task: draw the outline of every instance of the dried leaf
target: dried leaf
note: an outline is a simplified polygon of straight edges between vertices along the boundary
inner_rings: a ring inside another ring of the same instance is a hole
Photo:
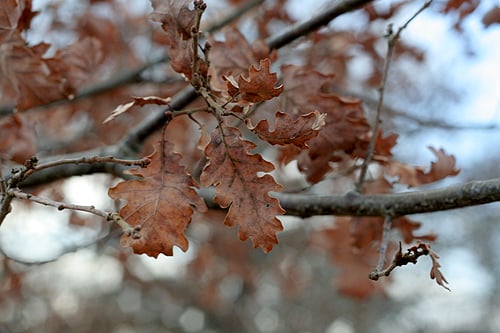
[[[330,162],[338,161],[339,157],[336,152],[349,155],[354,153],[358,147],[365,146],[369,138],[370,127],[365,117],[361,101],[342,97],[328,91],[327,86],[335,76],[328,75],[303,67],[289,65],[282,67],[284,77],[283,81],[286,82],[285,91],[280,95],[281,109],[290,114],[305,114],[317,110],[321,113],[325,113],[325,127],[320,131],[318,136],[307,142],[310,147],[307,155],[299,159],[299,168],[306,174],[308,182],[315,183],[321,180],[330,169]]]
[[[359,243],[360,247],[353,246],[355,242],[355,237],[352,233],[352,225],[353,221],[348,217],[335,218],[335,227],[318,231],[312,234],[311,242],[314,247],[329,254],[335,265],[340,267],[341,271],[334,280],[335,286],[341,293],[359,299],[364,299],[374,294],[383,293],[383,284],[377,283],[367,278],[368,275],[373,268],[378,258],[378,251],[372,246],[371,242],[367,243],[363,242]]]
[[[434,182],[450,176],[456,176],[461,170],[455,168],[456,161],[454,155],[447,155],[443,149],[437,150],[432,147],[428,147],[438,159],[436,162],[432,162],[430,170],[426,173],[424,167],[415,167],[406,165],[396,161],[390,162],[386,170],[388,175],[393,176],[399,176],[399,182],[410,186],[417,186]]]
[[[259,177],[257,173],[273,171],[274,166],[265,160],[258,154],[248,154],[255,147],[253,143],[242,139],[238,128],[228,127],[222,129],[216,128],[212,134],[211,141],[204,151],[210,162],[204,168],[200,178],[203,186],[216,186],[216,191],[214,201],[224,208],[230,207],[224,222],[228,226],[239,225],[239,236],[241,240],[251,239],[255,247],[262,247],[265,252],[269,252],[278,241],[275,233],[283,228],[276,216],[284,213],[277,199],[268,195],[270,191],[278,191],[282,189],[269,174]],[[221,131],[225,132],[223,137]]]
[[[271,62],[269,58],[260,60],[260,68],[257,69],[254,65],[251,65],[249,69],[249,74],[248,78],[240,76],[238,80],[239,89],[242,99],[254,103],[261,102],[279,96],[283,90],[283,85],[276,86],[278,82],[277,73],[270,73],[270,66]]]
[[[112,120],[118,116],[128,111],[135,106],[139,106],[141,107],[145,105],[155,104],[158,105],[166,105],[170,102],[171,98],[169,97],[165,98],[154,96],[141,97],[137,97],[133,96],[134,101],[124,104],[117,106],[111,113],[102,123],[106,123]]]
[[[301,116],[293,120],[291,116],[285,113],[279,112],[276,113],[275,127],[273,131],[270,130],[268,120],[262,120],[254,126],[251,123],[249,118],[247,121],[248,128],[257,134],[259,138],[272,144],[285,145],[292,144],[302,149],[306,149],[308,147],[307,142],[318,135],[320,130],[325,126],[325,118],[326,114],[321,114],[318,110]]]
[[[276,58],[276,53],[271,53],[267,45],[262,40],[257,40],[251,45],[239,31],[235,28],[223,28],[225,41],[219,41],[215,40],[209,36],[208,40],[211,46],[209,57],[210,62],[209,75],[211,79],[211,88],[222,91],[227,91],[227,83],[223,78],[224,76],[238,78],[240,75],[248,73],[249,66],[259,64],[260,60],[268,58],[273,62]]]
[[[102,61],[104,59],[103,55],[101,42],[95,38],[85,38],[74,43],[63,49],[57,51],[53,58],[47,59],[46,62],[54,74],[60,76],[65,79],[70,86],[76,89],[81,87],[82,84],[86,82]]]
[[[13,161],[22,164],[27,160],[36,154],[36,147],[37,139],[35,135],[34,125],[29,122],[20,114],[16,114],[5,118],[0,121],[0,157],[5,160]]]
[[[430,274],[431,279],[435,279],[437,284],[449,291],[452,291],[444,284],[448,284],[448,282],[442,273],[439,268],[441,267],[440,263],[438,262],[439,256],[435,252],[430,249],[430,245],[428,245],[429,253],[430,256],[432,261],[432,266]]]
[[[53,72],[46,59],[41,58],[50,45],[43,43],[30,47],[26,46],[25,42],[20,37],[16,39],[0,45],[0,75],[3,85],[13,89],[17,97],[16,109],[23,110],[59,99],[67,98],[74,95],[75,89],[71,87],[65,78],[58,73]]]
[[[421,228],[421,223],[412,220],[407,217],[403,216],[398,218],[394,219],[392,226],[395,229],[399,230],[403,238],[404,242],[408,244],[416,240],[420,240],[433,241],[436,239],[436,235],[431,233],[418,236],[413,233],[417,230]]]
[[[191,39],[191,32],[195,22],[195,11],[188,8],[190,1],[184,0],[151,0],[152,5],[154,10],[151,16],[152,20],[161,23],[163,29],[166,33],[166,43],[169,47],[169,54],[171,59],[170,63],[172,67],[176,72],[184,74],[190,80],[192,76],[192,65],[194,57],[193,49],[193,43]],[[206,64],[200,60],[200,70],[205,73],[207,69]]]
[[[181,35],[183,40],[187,40],[191,38],[191,32],[195,22],[195,11],[188,8],[188,6],[191,1],[187,0],[150,0],[154,11],[151,15],[151,20],[162,23],[162,28],[168,35],[171,39],[167,44],[171,46],[177,41],[177,34]]]
[[[32,12],[32,0],[2,0],[0,3],[0,44],[9,39],[15,33],[17,33],[29,28],[31,23],[32,18],[38,14],[38,12]]]
[[[205,204],[193,188],[195,185],[191,177],[179,163],[181,155],[173,151],[173,145],[165,140],[164,142],[155,144],[155,152],[149,156],[151,163],[146,169],[139,170],[135,169],[130,173],[145,179],[124,181],[109,189],[109,196],[114,199],[122,199],[127,201],[126,205],[121,208],[120,215],[133,227],[137,227],[141,230],[136,234],[123,234],[121,238],[121,245],[132,247],[135,253],[144,253],[150,256],[156,257],[161,253],[169,256],[173,254],[173,246],[177,246],[185,252],[188,248],[188,241],[184,234],[184,232],[191,220],[194,208],[202,212],[206,210]]]
[[[483,24],[486,28],[494,24],[500,24],[500,6],[495,6],[483,15],[482,22]]]

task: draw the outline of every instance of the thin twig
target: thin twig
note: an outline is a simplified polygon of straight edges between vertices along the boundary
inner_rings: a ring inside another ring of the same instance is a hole
[[[90,206],[73,204],[56,201],[50,199],[37,196],[18,190],[9,191],[9,195],[14,198],[31,201],[40,204],[57,208],[59,210],[70,209],[68,210],[80,211],[90,213],[101,217],[120,226],[124,232],[129,232],[129,230],[133,229],[118,213],[114,212],[107,212],[96,208],[92,205]]]
[[[385,216],[383,228],[382,237],[379,248],[379,256],[378,260],[375,271],[381,271],[383,268],[385,264],[385,260],[389,242],[393,219],[392,215],[389,214]]]
[[[392,29],[392,24],[389,25],[386,36],[388,45],[382,76],[381,85],[379,89],[379,97],[377,105],[375,121],[373,125],[372,134],[366,154],[366,156],[361,167],[359,179],[356,185],[356,191],[361,192],[365,180],[368,167],[372,159],[375,147],[376,140],[378,136],[379,127],[381,120],[381,114],[383,107],[383,102],[388,74],[394,49],[402,31],[407,27],[410,22],[431,4],[432,0],[428,0],[405,24],[399,28],[395,34]]]

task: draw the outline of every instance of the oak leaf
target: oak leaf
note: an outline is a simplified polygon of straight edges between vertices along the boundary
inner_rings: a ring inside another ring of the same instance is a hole
[[[437,284],[449,291],[452,291],[444,284],[448,284],[448,282],[441,271],[440,270],[441,265],[438,260],[440,258],[438,254],[430,249],[430,245],[428,245],[429,250],[429,254],[431,258],[432,262],[432,265],[430,275],[431,279],[435,279]]]
[[[161,23],[163,29],[171,39],[168,43],[171,47],[177,39],[177,34],[181,35],[182,39],[187,40],[191,38],[191,32],[195,22],[195,10],[190,10],[188,6],[191,1],[189,0],[150,0],[154,11],[151,15],[151,20]]]
[[[263,59],[268,58],[273,62],[277,56],[275,52],[271,52],[268,46],[261,40],[257,40],[250,44],[239,30],[235,28],[223,28],[224,37],[224,41],[216,40],[209,35],[208,40],[211,46],[209,54],[210,65],[209,70],[209,75],[211,79],[210,83],[212,88],[221,91],[228,91],[227,80],[224,80],[224,76],[238,78],[240,75],[248,73],[249,66],[258,64]]]
[[[169,256],[173,255],[173,246],[177,246],[185,252],[188,248],[188,241],[184,234],[184,232],[191,220],[194,208],[201,212],[206,211],[206,206],[204,202],[198,195],[194,189],[195,185],[191,177],[179,163],[181,155],[173,151],[173,144],[165,141],[155,144],[155,152],[149,156],[151,163],[145,170],[132,169],[130,173],[144,179],[124,181],[109,189],[109,196],[114,199],[124,199],[127,203],[120,210],[120,216],[139,232],[135,233],[124,233],[121,238],[121,245],[132,247],[135,253],[144,253],[150,256],[156,257],[161,253]]]
[[[239,130],[233,127],[217,127],[212,134],[210,143],[205,149],[205,154],[209,160],[202,172],[200,180],[203,186],[216,186],[214,201],[223,208],[229,208],[224,223],[229,226],[239,225],[239,238],[244,241],[249,238],[252,240],[254,247],[260,247],[268,253],[277,242],[276,232],[281,231],[283,227],[275,215],[281,215],[285,212],[281,207],[278,199],[270,196],[268,192],[281,190],[281,186],[268,174],[259,177],[258,173],[269,172],[274,169],[273,164],[264,160],[259,154],[249,154],[256,146],[251,142],[241,138]]]
[[[75,90],[60,73],[54,73],[46,59],[43,59],[43,55],[48,49],[50,45],[43,43],[28,47],[23,39],[19,36],[0,45],[0,75],[3,86],[12,90],[17,97],[16,109],[23,110],[59,99],[71,97],[75,92]]]
[[[447,155],[443,149],[436,150],[435,148],[429,146],[429,148],[437,158],[437,161],[431,163],[430,171],[426,172],[424,167],[417,167],[406,165],[396,161],[390,162],[386,170],[387,174],[391,176],[399,177],[399,182],[407,185],[411,187],[431,183],[440,180],[449,176],[456,176],[461,170],[456,168],[456,158],[452,155]]]
[[[350,99],[331,92],[328,87],[334,77],[333,75],[326,75],[314,70],[299,66],[287,65],[282,67],[283,81],[287,83],[283,92],[280,97],[281,109],[290,114],[305,114],[316,110],[326,114],[324,128],[320,131],[319,135],[308,142],[309,148],[307,155],[303,154],[298,160],[299,167],[306,175],[309,182],[315,183],[321,180],[330,169],[330,162],[338,162],[341,154],[351,155],[361,146],[365,146],[369,139],[370,127],[365,117],[361,101],[357,99]]]
[[[171,59],[170,64],[176,72],[184,74],[187,78],[191,79],[192,75],[192,65],[194,58],[192,37],[191,32],[195,22],[196,13],[188,7],[190,1],[186,0],[150,0],[154,10],[151,16],[152,20],[161,23],[163,29],[166,33],[166,39],[165,43],[169,46],[169,54]],[[206,64],[200,60],[200,71],[207,72]]]
[[[0,157],[5,160],[10,160],[22,164],[28,159],[36,154],[36,147],[37,139],[35,133],[35,126],[28,121],[20,114],[15,114],[0,121]]]
[[[318,135],[320,130],[325,126],[325,118],[326,114],[321,114],[318,110],[301,116],[293,120],[291,116],[285,113],[277,112],[275,116],[276,117],[274,129],[271,131],[267,120],[261,120],[254,126],[251,124],[250,119],[247,119],[248,128],[257,134],[259,138],[271,144],[284,145],[292,144],[302,149],[306,149],[308,147],[307,142]]]
[[[102,51],[102,46],[101,41],[93,37],[87,37],[57,51],[54,57],[47,59],[46,62],[53,73],[65,79],[70,86],[76,89],[79,88],[88,81],[91,75],[104,59]]]
[[[357,242],[352,232],[352,227],[355,222],[349,217],[340,217],[335,219],[335,227],[317,231],[312,234],[311,241],[313,246],[319,250],[329,254],[331,259],[336,265],[340,267],[341,271],[334,280],[335,286],[341,293],[359,299],[364,299],[372,295],[377,294],[384,293],[383,284],[377,283],[367,278],[368,274],[373,268],[378,258],[378,252],[371,242]],[[369,220],[373,222],[374,218]],[[356,242],[358,246],[354,246]]]
[[[248,79],[241,75],[238,80],[238,84],[241,98],[249,102],[256,103],[271,99],[280,95],[283,90],[283,85],[276,86],[278,83],[277,73],[270,73],[270,66],[271,62],[269,58],[260,60],[260,68],[257,69],[254,65],[250,65]]]
[[[13,33],[20,32],[29,28],[31,23],[32,18],[38,14],[38,12],[32,12],[32,0],[2,0],[0,3],[0,43],[2,43],[10,38]]]

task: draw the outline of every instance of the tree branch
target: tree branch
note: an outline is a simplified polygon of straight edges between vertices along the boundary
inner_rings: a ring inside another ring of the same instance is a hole
[[[319,14],[304,22],[298,24],[280,34],[269,37],[266,42],[270,49],[278,49],[292,42],[298,38],[306,35],[324,26],[337,17],[348,12],[354,11],[364,5],[373,1],[374,0],[345,0],[343,1],[336,1],[334,5]]]
[[[280,199],[282,207],[286,210],[286,214],[302,217],[310,217],[316,215],[361,216],[385,216],[389,213],[394,217],[412,214],[426,213],[461,208],[500,201],[500,178],[490,179],[491,180],[475,181],[450,186],[442,189],[413,192],[407,192],[392,194],[364,195],[353,192],[349,192],[344,195],[336,195],[320,196],[279,193],[275,195]]]

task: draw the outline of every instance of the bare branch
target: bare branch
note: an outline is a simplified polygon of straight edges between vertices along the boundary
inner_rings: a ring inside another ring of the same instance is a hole
[[[491,180],[475,181],[450,186],[441,189],[399,193],[394,194],[362,195],[355,192],[350,192],[344,195],[314,196],[309,195],[289,194],[278,193],[277,196],[280,200],[282,207],[286,210],[286,214],[303,217],[318,215],[357,216],[385,216],[390,211],[393,217],[421,213],[426,213],[472,206],[500,201],[500,178],[490,179]]]
[[[32,201],[43,205],[57,208],[58,210],[62,210],[66,209],[85,212],[93,214],[104,218],[108,221],[115,223],[121,227],[124,232],[130,232],[134,230],[126,221],[121,218],[119,214],[115,212],[108,212],[98,209],[93,206],[89,206],[73,204],[56,201],[46,198],[39,197],[19,190],[9,191],[9,195],[14,198]]]

